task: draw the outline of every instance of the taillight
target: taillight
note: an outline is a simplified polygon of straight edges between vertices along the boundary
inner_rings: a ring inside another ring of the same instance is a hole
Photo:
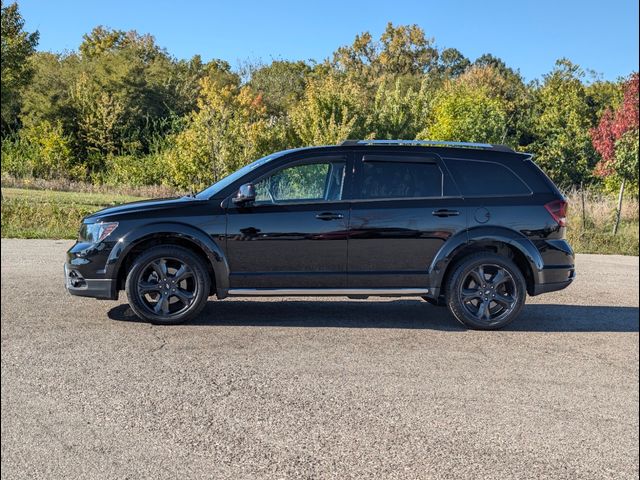
[[[565,200],[555,200],[544,205],[546,209],[557,223],[560,227],[565,227],[567,222],[566,219],[568,204]]]

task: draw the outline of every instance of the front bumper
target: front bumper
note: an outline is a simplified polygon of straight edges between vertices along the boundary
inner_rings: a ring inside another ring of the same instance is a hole
[[[71,295],[97,298],[102,299],[112,299],[114,300],[118,298],[115,281],[111,279],[85,279],[78,270],[72,269],[66,264],[64,265],[65,285],[66,289]]]
[[[102,242],[95,244],[78,241],[67,252],[67,256],[64,268],[66,289],[73,295],[91,297],[103,299],[118,299],[117,281],[107,274],[106,268],[109,255],[115,242]]]

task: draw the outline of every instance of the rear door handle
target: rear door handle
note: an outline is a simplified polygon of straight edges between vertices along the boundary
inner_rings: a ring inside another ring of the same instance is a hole
[[[332,220],[336,220],[344,218],[343,214],[327,212],[323,212],[316,215],[315,217],[320,220],[326,220],[324,221]]]
[[[438,217],[444,217],[457,216],[461,213],[459,211],[443,209],[442,209],[431,212],[433,213],[431,214]]]

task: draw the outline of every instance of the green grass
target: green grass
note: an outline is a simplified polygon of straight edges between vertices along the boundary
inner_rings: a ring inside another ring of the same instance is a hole
[[[31,238],[72,239],[76,237],[82,218],[87,215],[106,207],[142,199],[138,197],[119,194],[111,195],[103,193],[91,193],[20,189],[16,188],[2,188],[1,227],[2,237],[15,238]]]
[[[2,215],[2,237],[30,238],[72,239],[77,236],[78,228],[83,217],[105,207],[140,200],[144,197],[121,194],[75,192],[13,188],[3,188]],[[586,213],[583,224],[580,198],[570,198],[570,212],[567,238],[577,253],[588,253],[638,255],[638,199],[626,202],[619,231],[615,237],[611,232],[615,199],[600,197],[587,199],[585,209]]]

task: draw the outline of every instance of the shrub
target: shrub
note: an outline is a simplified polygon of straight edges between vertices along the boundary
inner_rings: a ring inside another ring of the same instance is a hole
[[[2,143],[2,172],[18,177],[24,177],[28,176],[49,179],[61,177],[65,177],[78,179],[86,177],[86,171],[82,166],[74,163],[74,158],[71,138],[64,134],[61,123],[57,122],[53,124],[48,121],[44,121],[39,124],[23,128],[18,135],[6,138]]]
[[[1,157],[2,155],[1,169],[3,175],[10,175],[14,177],[21,178],[29,177],[33,176],[33,160],[36,156],[33,146],[29,143],[23,140],[20,135],[15,134],[2,140],[1,147]]]
[[[138,186],[155,185],[166,183],[167,177],[167,170],[163,164],[165,160],[163,154],[151,154],[145,156],[123,155],[106,157],[105,162],[105,171],[91,175],[92,181],[99,184],[111,185],[115,186],[122,185]]]

